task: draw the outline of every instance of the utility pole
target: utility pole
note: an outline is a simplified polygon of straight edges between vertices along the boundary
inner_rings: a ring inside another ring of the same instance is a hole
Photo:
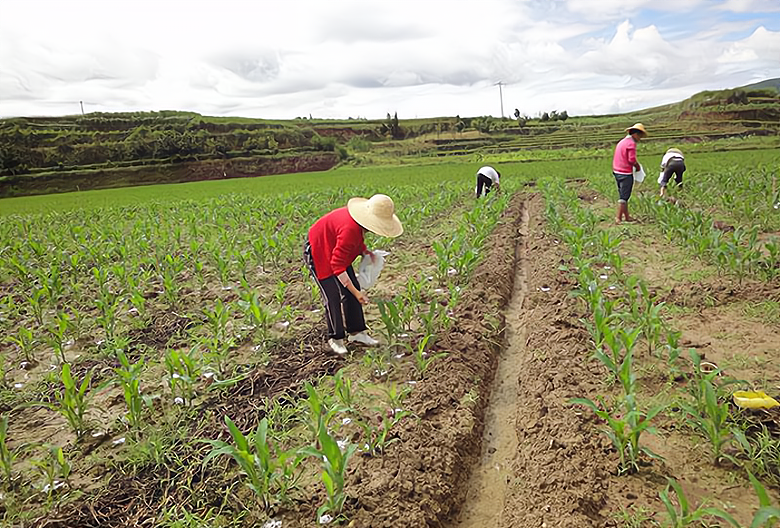
[[[80,103],[82,115],[84,115],[83,101],[80,101]]]
[[[499,86],[500,97],[501,109],[501,116],[502,120],[504,118],[503,99],[502,87],[505,83],[504,84],[501,80],[494,84]]]

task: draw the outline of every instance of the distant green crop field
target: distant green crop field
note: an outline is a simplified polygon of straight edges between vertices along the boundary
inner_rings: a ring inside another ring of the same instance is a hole
[[[473,186],[475,173],[482,165],[491,164],[498,168],[503,178],[522,179],[531,181],[546,173],[562,173],[567,177],[580,177],[594,173],[610,174],[611,151],[590,149],[595,158],[537,161],[524,161],[511,154],[503,153],[492,156],[472,156],[461,162],[440,162],[426,165],[374,166],[361,168],[343,167],[329,171],[222,180],[134,187],[1,199],[0,204],[0,215],[31,214],[108,207],[120,207],[153,202],[168,202],[182,200],[200,200],[232,194],[256,196],[338,189],[358,188],[362,191],[381,192],[388,187],[408,185],[435,179],[448,186]],[[699,160],[708,167],[719,164],[725,166],[767,164],[778,166],[780,157],[775,149],[707,153],[694,151],[685,148],[690,175],[694,175],[698,168]],[[653,173],[662,153],[658,148],[640,144],[637,157]],[[559,156],[566,154],[558,151]]]

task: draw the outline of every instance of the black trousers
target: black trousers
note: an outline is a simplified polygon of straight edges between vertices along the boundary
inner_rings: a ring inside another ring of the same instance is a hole
[[[661,186],[666,186],[670,180],[673,174],[678,187],[682,187],[683,179],[683,174],[686,169],[684,160],[680,158],[671,158],[667,163],[663,173],[663,176],[661,180]]]
[[[477,180],[476,197],[482,196],[483,187],[485,195],[489,194],[492,184],[492,180],[488,177],[479,173],[477,176]]]
[[[343,339],[347,333],[354,334],[366,330],[366,326],[362,307],[360,303],[348,289],[344,287],[335,275],[321,280],[318,280],[308,239],[304,247],[304,261],[319,287],[325,309],[329,338],[336,339]],[[360,286],[353,269],[350,265],[347,269],[347,274],[360,291]]]

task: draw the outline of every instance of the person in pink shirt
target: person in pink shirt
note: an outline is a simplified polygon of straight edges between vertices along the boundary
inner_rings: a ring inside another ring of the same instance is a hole
[[[375,347],[379,343],[367,334],[362,305],[368,304],[368,298],[362,291],[352,266],[355,259],[361,255],[373,256],[364,243],[364,234],[368,231],[384,237],[397,237],[403,233],[402,224],[396,215],[392,198],[383,194],[376,194],[369,199],[361,198],[351,198],[346,206],[333,210],[322,217],[311,226],[304,249],[304,261],[318,285],[324,302],[331,350],[340,355],[346,354],[345,337],[349,333],[348,341]]]
[[[634,220],[629,216],[628,203],[632,192],[634,180],[634,171],[642,169],[636,157],[636,143],[648,135],[642,123],[638,123],[626,129],[627,135],[617,144],[614,152],[612,168],[619,194],[618,206],[616,220],[618,224],[623,220],[630,222]]]

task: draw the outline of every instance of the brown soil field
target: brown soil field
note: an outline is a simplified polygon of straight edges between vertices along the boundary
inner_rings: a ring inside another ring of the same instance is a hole
[[[405,401],[412,418],[401,421],[391,432],[395,440],[380,457],[354,456],[347,472],[345,516],[349,527],[496,527],[583,528],[656,526],[666,518],[659,496],[670,476],[679,482],[693,504],[707,503],[725,510],[747,527],[759,502],[745,474],[731,464],[714,462],[703,439],[684,426],[674,407],[692,366],[685,356],[681,375],[671,380],[655,358],[639,346],[637,369],[641,395],[646,400],[669,405],[655,420],[657,435],[645,434],[641,440],[664,460],[643,460],[638,472],[618,475],[618,455],[602,431],[603,424],[587,409],[569,403],[570,398],[609,395],[617,390],[607,382],[604,368],[591,358],[592,347],[583,319],[587,317],[582,305],[569,294],[576,284],[560,267],[571,260],[561,242],[545,228],[543,199],[531,189],[517,195],[487,243],[487,250],[452,315],[453,324],[435,345],[448,355],[433,364]],[[706,267],[656,235],[650,222],[616,228],[605,220],[603,229],[620,229],[625,238],[620,247],[628,271],[641,276],[666,305],[665,319],[682,333],[681,342],[735,377],[768,388],[780,388],[780,367],[774,363],[780,343],[777,335],[780,318],[751,310],[761,301],[780,301],[780,284],[745,279],[741,284]],[[161,507],[186,503],[195,489],[204,502],[199,507],[241,512],[243,504],[224,505],[223,499],[232,489],[241,502],[251,503],[251,493],[221,472],[192,463],[189,474],[161,475],[153,467],[140,475],[107,474],[108,466],[95,466],[80,478],[84,495],[31,524],[36,527],[152,527]],[[349,364],[325,352],[322,325],[315,320],[273,352],[267,366],[255,369],[222,396],[208,401],[179,424],[193,438],[227,438],[221,416],[229,415],[244,432],[255,428],[263,412],[258,403],[262,397],[301,397],[304,381],[335,373]],[[309,496],[272,512],[285,528],[315,526],[316,508],[325,498],[324,491],[312,483]],[[135,337],[153,346],[167,342],[186,324],[169,315]],[[62,430],[62,423],[46,421],[42,410],[25,409],[25,438]],[[610,218],[612,204],[583,187],[582,202]],[[85,454],[105,448],[114,438],[108,434],[83,447]],[[399,368],[391,374],[401,384],[412,378],[408,369]],[[251,512],[242,525],[262,526],[262,519]],[[385,287],[389,290],[401,286],[401,271]],[[430,243],[419,243],[415,250],[431,252]],[[105,413],[121,402],[103,401]],[[109,484],[98,489],[90,483],[105,479]],[[203,451],[188,454],[196,461]]]

